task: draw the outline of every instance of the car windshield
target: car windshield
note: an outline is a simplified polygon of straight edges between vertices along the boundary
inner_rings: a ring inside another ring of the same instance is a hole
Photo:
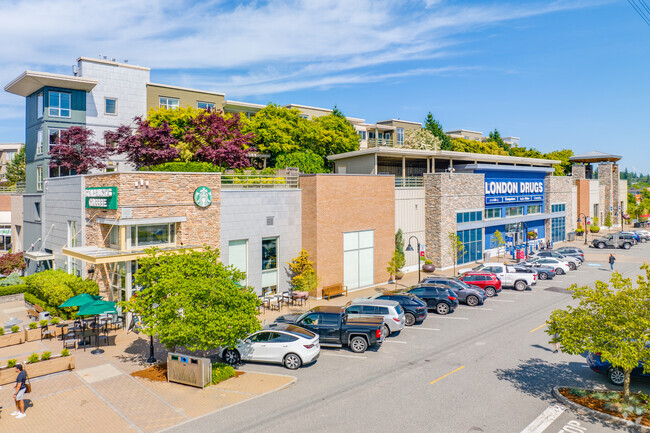
[[[473,268],[472,269],[472,270],[477,271],[481,269],[482,269],[483,265],[484,264],[480,264],[478,265]]]

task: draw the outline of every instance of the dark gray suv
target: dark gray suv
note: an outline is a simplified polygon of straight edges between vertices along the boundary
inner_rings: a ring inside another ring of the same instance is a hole
[[[453,277],[427,277],[422,280],[422,284],[431,284],[447,286],[457,295],[459,302],[472,306],[483,305],[483,304],[487,297],[484,291],[475,287],[473,287],[466,283]]]

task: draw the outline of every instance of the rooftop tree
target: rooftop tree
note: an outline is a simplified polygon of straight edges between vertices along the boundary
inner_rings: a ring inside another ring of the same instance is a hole
[[[62,130],[56,144],[50,148],[49,153],[51,158],[50,165],[54,167],[58,167],[83,174],[94,168],[105,168],[106,161],[111,152],[110,148],[106,145],[93,140],[94,132],[81,126],[72,126],[66,130]]]
[[[440,150],[452,150],[451,138],[445,133],[443,129],[441,124],[434,118],[430,111],[426,116],[424,124],[424,128],[431,133],[440,140]]]
[[[12,160],[7,164],[6,169],[6,175],[7,179],[11,184],[15,184],[19,182],[25,182],[26,177],[25,172],[25,146],[22,146],[19,150],[14,156]]]
[[[170,126],[163,122],[157,126],[152,126],[149,121],[137,116],[134,120],[136,127],[135,133],[129,125],[122,125],[115,131],[109,131],[105,133],[105,140],[108,145],[113,147],[116,152],[122,153],[126,154],[128,161],[138,168],[147,167],[173,161],[178,158],[180,153],[174,146],[178,142],[173,136]]]
[[[317,144],[311,147],[312,151],[322,156],[325,160],[326,165],[329,165],[325,158],[331,155],[359,150],[359,137],[353,125],[348,121],[340,110],[335,107],[334,111],[328,115],[315,118],[312,122],[317,126],[319,137]]]

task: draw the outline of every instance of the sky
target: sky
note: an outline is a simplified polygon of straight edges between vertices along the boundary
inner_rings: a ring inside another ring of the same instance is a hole
[[[287,0],[270,1],[106,0],[0,0],[0,82],[3,87],[26,69],[69,74],[78,56],[97,57],[101,54],[151,68],[151,81],[226,93],[226,98],[257,103],[297,104],[329,108],[337,106],[348,116],[362,118],[371,123],[392,118],[422,122],[430,111],[446,130],[469,129],[485,133],[497,128],[502,136],[518,136],[522,145],[546,152],[567,147],[578,154],[594,150],[621,155],[621,167],[650,174],[650,137],[648,101],[650,94],[650,27],[626,0],[492,1],[416,0]],[[24,142],[24,98],[1,91],[0,96],[0,142]]]

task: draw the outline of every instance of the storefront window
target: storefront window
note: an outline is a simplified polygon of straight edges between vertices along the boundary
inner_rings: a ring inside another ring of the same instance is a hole
[[[112,226],[110,232],[109,239],[109,243],[112,249],[113,248],[119,248],[119,226]]]
[[[485,209],[485,219],[492,219],[501,218],[501,208],[487,208],[489,209]]]
[[[565,217],[560,217],[556,218],[551,218],[551,238],[552,242],[564,241],[566,237],[565,221]]]
[[[5,251],[11,249],[11,226],[9,225],[0,225],[0,250],[1,250]]]
[[[523,215],[523,207],[521,206],[518,206],[514,207],[507,207],[506,210],[506,217],[510,217]]]
[[[130,234],[132,247],[144,247],[154,245],[175,244],[175,223],[170,224],[140,225],[131,227]]]
[[[351,289],[362,287],[366,287],[374,284],[374,230],[368,230],[366,231],[353,232],[343,233],[343,240],[344,276],[344,285]]]
[[[264,294],[277,292],[278,284],[277,258],[278,254],[278,238],[267,238],[262,240],[262,291]]]
[[[527,214],[537,214],[542,212],[542,205],[538,205],[531,205],[527,206]]]
[[[228,252],[228,258],[229,264],[233,266],[243,273],[248,274],[248,240],[236,240],[234,241],[229,241]],[[245,286],[247,283],[247,277],[246,276],[242,282]]]
[[[457,263],[460,264],[476,261],[481,259],[483,254],[482,229],[471,229],[457,232],[457,236],[464,246],[463,252],[459,255]]]

